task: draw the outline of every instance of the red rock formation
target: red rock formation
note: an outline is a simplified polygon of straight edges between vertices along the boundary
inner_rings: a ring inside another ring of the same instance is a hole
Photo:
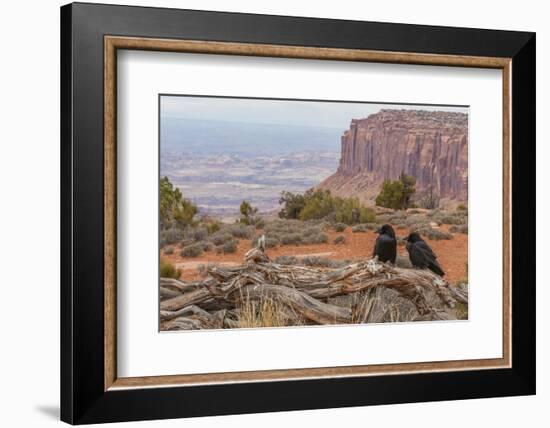
[[[345,131],[341,139],[341,159],[337,172],[323,181],[319,187],[331,190],[332,193],[342,196],[357,196],[365,202],[372,202],[379,192],[382,182],[387,179],[397,179],[402,172],[416,177],[417,195],[432,188],[433,192],[441,197],[459,201],[467,201],[468,173],[468,115],[463,113],[417,110],[394,110],[384,109],[363,119],[352,119],[349,131]]]

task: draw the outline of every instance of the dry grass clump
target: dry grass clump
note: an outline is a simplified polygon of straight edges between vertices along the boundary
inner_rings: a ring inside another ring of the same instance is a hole
[[[179,269],[176,269],[174,265],[171,263],[161,258],[160,261],[160,277],[163,278],[171,278],[178,279],[181,273]]]
[[[292,309],[278,301],[268,297],[267,296],[259,301],[253,301],[246,295],[241,295],[239,301],[236,303],[235,318],[237,328],[279,327],[303,325],[306,321],[294,314],[291,318],[287,315]]]

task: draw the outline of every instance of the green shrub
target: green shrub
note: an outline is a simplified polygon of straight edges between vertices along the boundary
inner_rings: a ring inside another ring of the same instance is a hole
[[[325,219],[331,221],[339,223],[352,224],[375,221],[375,214],[373,210],[362,205],[358,198],[345,198],[332,196],[329,190],[315,189],[310,189],[303,194],[294,194],[290,192],[283,192],[279,203],[285,205],[279,214],[279,218],[290,219],[299,219],[304,221]]]
[[[226,253],[235,253],[237,250],[237,241],[235,240],[231,240],[226,242],[223,244],[223,252]]]
[[[174,222],[181,226],[192,224],[194,217],[198,210],[196,206],[191,201],[184,199],[181,191],[173,186],[173,185],[167,177],[163,177],[160,181],[160,190],[159,213],[161,226],[166,227]]]
[[[345,236],[341,235],[338,236],[333,240],[334,244],[343,244],[347,241],[346,240]]]
[[[181,256],[184,257],[198,257],[202,255],[204,250],[203,249],[203,245],[200,243],[194,243],[196,244],[191,244],[184,247],[183,248],[181,252]]]
[[[414,177],[402,173],[398,180],[386,180],[383,182],[381,191],[375,201],[376,205],[388,208],[405,210],[411,205],[411,198],[415,192],[415,183],[416,181]]]
[[[337,232],[342,232],[346,229],[347,225],[343,223],[336,223],[333,227],[333,229]]]
[[[179,278],[181,272],[175,268],[175,266],[171,263],[161,258],[160,261],[160,277],[163,278],[175,278],[175,279]]]
[[[210,222],[207,222],[205,226],[207,231],[209,235],[211,235],[219,231],[221,227],[221,225],[219,221],[214,221]]]

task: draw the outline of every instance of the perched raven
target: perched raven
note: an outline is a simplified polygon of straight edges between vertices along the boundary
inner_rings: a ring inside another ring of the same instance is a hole
[[[385,262],[389,261],[395,263],[397,252],[397,242],[394,230],[391,225],[385,224],[380,229],[376,231],[379,235],[376,240],[373,253],[373,257],[378,256],[379,261]]]
[[[422,239],[418,233],[412,232],[406,239],[407,243],[406,248],[409,254],[410,260],[413,266],[424,269],[426,268],[443,277],[445,273],[437,261],[437,257],[429,245]]]

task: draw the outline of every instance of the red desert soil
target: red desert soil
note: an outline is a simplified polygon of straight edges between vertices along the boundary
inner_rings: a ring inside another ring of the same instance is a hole
[[[272,260],[281,255],[306,256],[316,256],[338,260],[349,259],[354,260],[371,258],[374,244],[377,235],[371,231],[364,233],[353,233],[349,226],[345,231],[341,232],[328,231],[329,242],[325,244],[307,245],[286,245],[268,249],[267,254]],[[438,256],[438,260],[446,274],[445,279],[450,282],[455,282],[467,277],[466,266],[468,258],[468,234],[454,234],[453,240],[426,240]],[[239,240],[237,252],[230,254],[217,254],[213,252],[207,252],[199,257],[181,257],[179,246],[172,255],[161,254],[163,258],[175,264],[177,268],[181,269],[182,273],[180,278],[184,280],[195,280],[201,278],[197,269],[200,265],[211,263],[230,265],[237,265],[242,264],[244,255],[251,247],[251,240]],[[334,238],[339,235],[344,235],[346,239],[345,244],[333,244]],[[404,246],[398,246],[398,254],[408,258],[408,254]],[[405,229],[396,229],[396,234],[402,238],[409,232]],[[448,226],[443,225],[440,230],[448,232]]]

